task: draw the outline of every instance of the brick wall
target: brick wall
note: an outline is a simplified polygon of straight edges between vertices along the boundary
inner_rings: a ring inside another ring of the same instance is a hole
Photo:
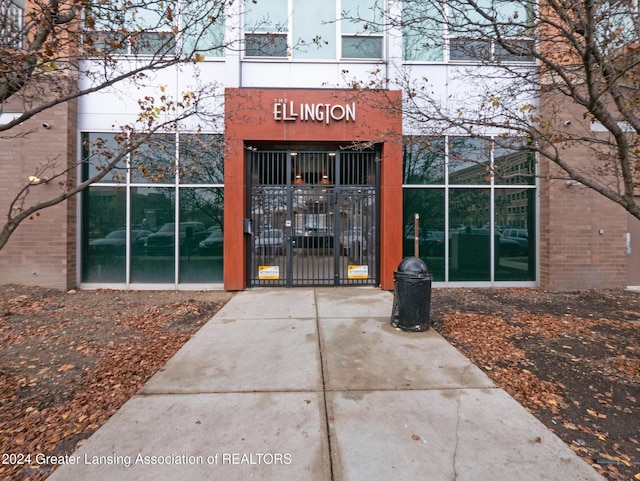
[[[75,215],[75,201],[63,203],[44,209],[20,225],[0,253],[0,283],[12,283],[66,289],[74,287],[76,278],[75,267]],[[28,181],[28,177],[33,174],[38,166],[48,159],[55,159],[58,165],[55,171],[60,172],[77,158],[76,140],[77,127],[76,102],[67,102],[43,113],[10,132],[11,137],[0,139],[0,156],[2,168],[0,172],[0,212],[7,212],[11,201]],[[35,202],[47,200],[62,192],[56,181],[31,187],[26,205],[31,205]],[[43,121],[50,125],[49,129],[42,127]]]
[[[542,178],[540,192],[540,284],[542,288],[554,290],[564,290],[623,287],[627,285],[627,272],[628,256],[626,251],[627,215],[623,208],[587,187],[580,185],[568,185],[566,180],[546,180],[546,175],[557,170],[543,159],[541,163]],[[588,162],[592,161],[588,154],[577,146],[566,154],[579,162]]]

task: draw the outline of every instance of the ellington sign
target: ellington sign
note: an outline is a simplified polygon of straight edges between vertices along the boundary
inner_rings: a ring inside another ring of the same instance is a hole
[[[323,122],[328,124],[332,121],[343,121],[348,122],[356,120],[356,106],[355,102],[343,104],[294,102],[286,99],[274,99],[273,112],[274,120],[279,121],[308,121]]]

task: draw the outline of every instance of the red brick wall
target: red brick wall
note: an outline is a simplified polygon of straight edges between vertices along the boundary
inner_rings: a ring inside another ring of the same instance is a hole
[[[626,286],[628,257],[626,249],[627,216],[623,208],[583,185],[568,185],[566,180],[547,180],[544,176],[557,170],[543,159],[541,163],[542,178],[540,193],[540,286],[545,289],[558,290],[574,290],[594,288],[610,288]],[[589,154],[577,146],[566,153],[575,162],[592,162]]]
[[[47,208],[22,223],[13,234],[10,240],[0,252],[0,283],[13,283],[65,289],[75,287],[76,278],[75,265],[76,236],[75,231],[75,200]],[[70,102],[49,110],[11,130],[11,138],[0,139],[0,162],[3,167],[0,171],[0,212],[7,212],[11,201],[28,181],[28,177],[34,173],[37,167],[48,159],[57,161],[56,173],[65,170],[69,162],[74,162],[77,156],[76,143],[77,134],[76,119],[76,102]],[[27,205],[52,198],[62,192],[56,182],[31,187]],[[43,121],[51,125],[50,130],[42,127]],[[6,218],[3,214],[3,224]]]

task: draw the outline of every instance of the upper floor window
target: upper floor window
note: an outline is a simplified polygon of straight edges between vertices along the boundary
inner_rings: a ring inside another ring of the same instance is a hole
[[[287,0],[260,0],[255,2],[249,1],[245,2],[245,55],[259,57],[286,57],[288,52],[289,17]]]
[[[223,56],[224,34],[224,17],[221,5],[212,8],[205,0],[186,1],[176,0],[167,2],[159,0],[127,0],[122,3],[93,2],[85,11],[85,23],[87,30],[85,41],[89,55],[146,55],[151,56],[201,53],[207,56]]]
[[[0,0],[0,45],[3,47],[18,48],[22,45],[23,25],[24,0]]]
[[[336,59],[339,54],[343,58],[379,59],[383,57],[382,6],[384,0],[245,0],[244,23],[244,51],[246,57],[275,57],[299,59]]]
[[[383,3],[379,0],[342,0],[342,13],[343,19],[341,23],[342,29],[342,58],[379,59],[383,57],[383,16],[382,7]]]
[[[534,45],[533,32],[533,3],[529,0],[478,0],[471,2],[464,0],[451,0],[446,3],[431,1],[408,1],[403,2],[403,44],[405,60],[428,61],[475,62],[532,62]]]

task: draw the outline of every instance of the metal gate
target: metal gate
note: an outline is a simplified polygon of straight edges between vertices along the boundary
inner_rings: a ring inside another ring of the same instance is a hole
[[[248,286],[263,286],[378,285],[378,240],[377,229],[379,212],[377,198],[379,170],[378,154],[375,150],[357,151],[338,150],[332,151],[276,151],[258,150],[248,152],[248,167],[249,217],[252,226],[248,252]]]

